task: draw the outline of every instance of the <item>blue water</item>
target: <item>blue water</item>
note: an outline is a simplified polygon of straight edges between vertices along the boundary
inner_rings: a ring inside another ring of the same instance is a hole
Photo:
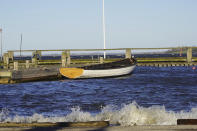
[[[197,108],[197,69],[193,71],[192,67],[136,67],[132,75],[117,78],[97,79],[69,80],[55,81],[33,82],[16,84],[0,85],[0,111],[6,110],[8,112],[6,117],[21,116],[31,116],[35,114],[42,114],[42,116],[65,116],[72,113],[72,108],[78,108],[82,111],[92,114],[96,114],[100,113],[103,107],[110,106],[116,107],[112,110],[120,110],[126,105],[133,103],[137,103],[137,108],[148,109],[155,106],[164,107],[166,111],[179,112],[183,111],[186,112],[190,112],[192,108]]]

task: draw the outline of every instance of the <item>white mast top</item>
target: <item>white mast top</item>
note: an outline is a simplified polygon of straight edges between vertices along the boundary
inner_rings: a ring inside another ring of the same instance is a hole
[[[106,49],[106,44],[105,31],[105,11],[104,13],[105,9],[104,4],[104,0],[103,1],[103,35],[104,45],[104,49]],[[106,52],[104,50],[104,60],[106,57]]]
[[[20,45],[20,58],[22,56],[21,52],[22,48],[22,44],[23,40],[22,34],[21,33]]]

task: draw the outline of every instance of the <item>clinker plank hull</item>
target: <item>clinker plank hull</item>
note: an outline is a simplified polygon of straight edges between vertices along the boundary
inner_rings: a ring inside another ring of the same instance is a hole
[[[119,61],[109,63],[101,64],[86,66],[78,68],[60,68],[60,74],[66,77],[71,79],[84,78],[95,78],[112,77],[121,76],[131,74],[134,69],[136,65],[136,60],[131,58],[132,59],[126,59]]]

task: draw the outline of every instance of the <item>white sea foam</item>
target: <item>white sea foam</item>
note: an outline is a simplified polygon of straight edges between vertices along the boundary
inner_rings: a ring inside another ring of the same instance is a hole
[[[102,108],[101,112],[95,115],[94,113],[94,115],[88,112],[85,112],[81,111],[79,107],[73,108],[71,109],[71,113],[65,116],[57,117],[47,117],[41,114],[35,114],[31,116],[19,116],[17,115],[13,117],[10,117],[9,114],[8,110],[4,109],[0,112],[0,121],[1,123],[8,122],[24,122],[28,123],[37,122],[80,122],[93,121],[97,121],[101,120],[110,121],[111,124],[119,124],[122,126],[144,125],[176,125],[177,118],[178,119],[184,118],[191,119],[191,118],[196,119],[197,117],[197,108],[192,108],[191,111],[187,112],[181,111],[179,112],[167,111],[164,106],[152,106],[148,108],[142,107],[137,105],[137,103],[133,102],[133,103],[126,105],[125,105],[120,109],[118,109],[114,106],[109,105]]]

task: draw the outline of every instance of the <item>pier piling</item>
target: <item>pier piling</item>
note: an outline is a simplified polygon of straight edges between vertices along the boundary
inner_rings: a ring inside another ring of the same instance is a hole
[[[19,67],[18,66],[18,61],[15,61],[14,64],[14,70],[18,71]]]
[[[126,49],[125,56],[125,58],[131,58],[131,49]]]
[[[69,65],[70,65],[71,61],[70,52],[68,49],[66,52],[66,64]]]
[[[62,67],[66,67],[66,53],[67,52],[63,51],[61,57],[61,59]]]
[[[12,51],[8,51],[8,56],[9,60],[13,61],[14,59],[14,52]]]
[[[101,65],[104,61],[103,57],[100,57],[101,58],[99,58]]]
[[[70,55],[70,51],[66,50],[68,51],[62,51],[61,62],[62,60],[62,67],[67,67],[65,66],[70,65],[71,61]]]
[[[32,63],[36,68],[38,64],[39,55],[37,51],[34,51],[32,54],[33,58],[32,56]]]
[[[192,48],[190,46],[187,50],[187,62],[190,63],[192,62]]]
[[[4,62],[3,66],[4,64],[4,69],[8,69],[9,67],[9,60],[8,53],[4,53],[3,58],[3,64]]]
[[[29,69],[30,67],[30,61],[28,60],[27,59],[25,65],[26,69]]]

